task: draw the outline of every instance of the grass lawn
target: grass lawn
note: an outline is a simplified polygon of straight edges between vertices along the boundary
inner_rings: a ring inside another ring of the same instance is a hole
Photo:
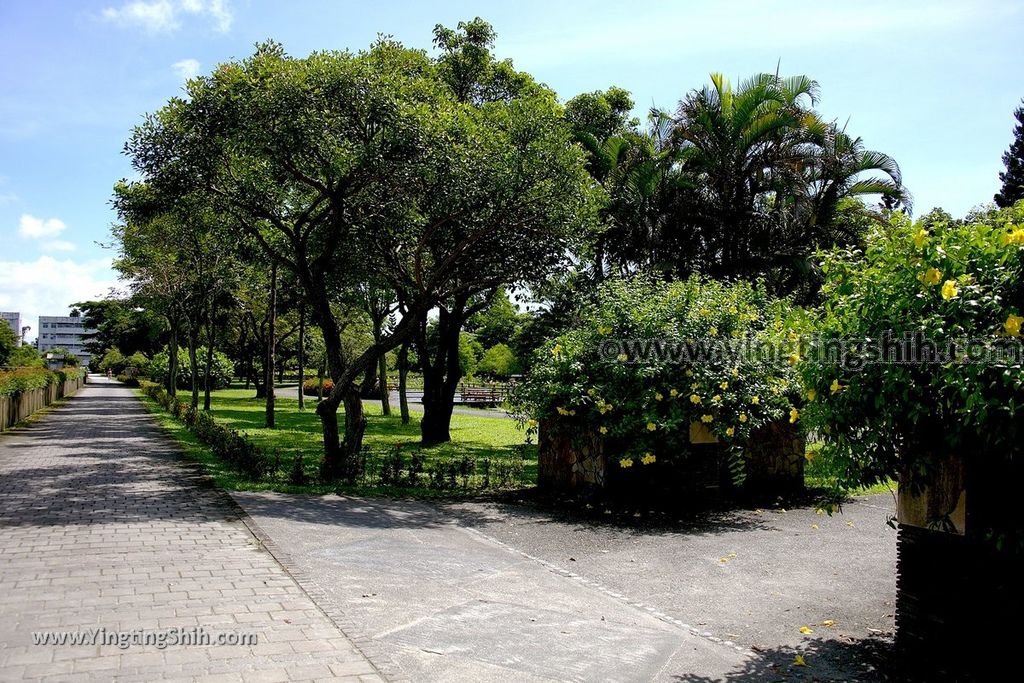
[[[263,481],[251,481],[216,458],[182,425],[143,394],[142,399],[164,427],[181,443],[190,456],[204,464],[219,486],[233,490],[272,490],[286,492],[326,493],[334,491],[383,495],[452,496],[452,491],[434,491],[423,487],[394,489],[380,486],[310,484],[298,486],[287,483],[287,475],[295,458],[301,453],[305,471],[314,482],[322,456],[322,436],[319,417],[315,413],[316,399],[307,397],[306,409],[300,412],[293,392],[276,398],[276,429],[264,428],[265,399],[255,399],[253,390],[225,389],[212,393],[211,412],[217,421],[244,434],[272,457],[280,455],[281,469],[273,476]],[[536,481],[536,445],[519,448],[525,441],[525,435],[514,420],[484,415],[453,415],[451,427],[452,442],[427,449],[419,449],[419,413],[412,411],[410,424],[403,426],[396,406],[391,416],[382,416],[379,403],[368,403],[365,407],[367,422],[363,448],[372,458],[381,457],[401,442],[404,454],[422,450],[427,463],[466,456],[478,460],[523,458],[523,483],[530,485]],[[339,421],[343,422],[343,411],[339,409]]]

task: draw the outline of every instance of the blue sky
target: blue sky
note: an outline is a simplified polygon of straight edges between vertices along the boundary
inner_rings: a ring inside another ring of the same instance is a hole
[[[804,73],[821,82],[823,114],[847,122],[849,131],[898,159],[919,214],[939,204],[957,216],[990,199],[998,187],[1001,154],[1010,143],[1014,110],[1024,93],[1024,1],[832,2],[532,2],[264,2],[260,0],[107,0],[76,2],[2,0],[0,4],[0,258],[0,310],[20,310],[35,334],[37,314],[64,314],[73,301],[101,296],[116,282],[105,243],[113,216],[108,203],[113,182],[132,173],[120,150],[133,124],[177,93],[188,74],[210,71],[217,63],[248,54],[254,42],[273,37],[295,56],[317,49],[362,48],[379,33],[388,33],[411,46],[429,48],[434,23],[453,24],[480,14],[499,31],[497,51],[554,88],[563,98],[615,84],[631,90],[641,112],[650,106],[672,107],[686,91],[703,84],[712,70],[736,79],[780,65],[783,74]]]

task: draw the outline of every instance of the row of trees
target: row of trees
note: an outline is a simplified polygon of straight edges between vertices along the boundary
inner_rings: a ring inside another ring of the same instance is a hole
[[[173,99],[134,130],[125,150],[142,179],[116,185],[118,268],[131,285],[133,302],[167,326],[172,392],[179,343],[196,378],[198,349],[228,348],[246,375],[258,364],[264,387],[272,385],[280,340],[296,335],[301,377],[310,328],[322,348],[322,366],[334,387],[316,409],[323,425],[324,477],[352,476],[365,425],[360,394],[386,374],[387,353],[397,354],[401,382],[414,356],[423,374],[422,443],[447,442],[454,396],[464,371],[465,332],[484,333],[518,358],[579,315],[580,305],[609,274],[649,270],[667,279],[692,275],[761,277],[778,293],[811,294],[815,277],[807,257],[819,245],[854,242],[878,212],[909,205],[896,163],[817,114],[818,84],[805,77],[756,76],[734,87],[721,77],[684,97],[675,113],[652,111],[646,128],[633,118],[630,95],[619,88],[577,96],[563,106],[553,91],[491,53],[495,32],[478,18],[454,28],[435,27],[434,55],[382,38],[361,52],[320,52],[294,59],[275,43],[260,44],[253,55],[188,82],[185,97]],[[508,318],[506,290],[536,303],[534,315]],[[880,194],[883,208],[871,208],[857,198]],[[268,425],[273,423],[273,391],[267,391]],[[198,406],[200,387],[210,388],[193,382],[193,404]]]

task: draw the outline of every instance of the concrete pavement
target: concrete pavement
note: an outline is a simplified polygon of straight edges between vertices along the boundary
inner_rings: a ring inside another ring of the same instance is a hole
[[[389,653],[392,660],[411,680],[582,681],[635,681],[670,680],[673,671],[686,671],[716,680],[748,658],[743,648],[703,637],[699,631],[655,610],[633,605],[623,595],[600,589],[572,572],[559,570],[460,524],[455,517],[427,504],[408,501],[368,501],[334,496],[314,497],[267,493],[235,492],[233,496],[271,539],[361,632]]]

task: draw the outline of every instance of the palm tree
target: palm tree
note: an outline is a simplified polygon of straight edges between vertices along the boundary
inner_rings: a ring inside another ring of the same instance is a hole
[[[814,162],[808,165],[805,172],[807,186],[806,191],[811,207],[810,223],[826,229],[833,221],[837,205],[844,198],[878,194],[894,199],[897,204],[909,209],[912,201],[910,194],[902,184],[902,175],[898,164],[892,157],[881,152],[866,149],[862,139],[851,137],[833,125],[828,128],[821,140]],[[875,172],[882,174],[868,177],[862,175]]]
[[[812,135],[821,125],[813,111],[818,98],[819,85],[805,75],[785,78],[770,74],[761,74],[743,81],[735,88],[720,74],[714,73],[710,84],[688,95],[679,105],[673,129],[682,169],[693,177],[699,189],[699,198],[706,207],[702,235],[709,273],[724,275],[758,268],[763,255],[769,252],[776,240],[769,215],[782,202],[797,193],[803,169],[813,153]]]

